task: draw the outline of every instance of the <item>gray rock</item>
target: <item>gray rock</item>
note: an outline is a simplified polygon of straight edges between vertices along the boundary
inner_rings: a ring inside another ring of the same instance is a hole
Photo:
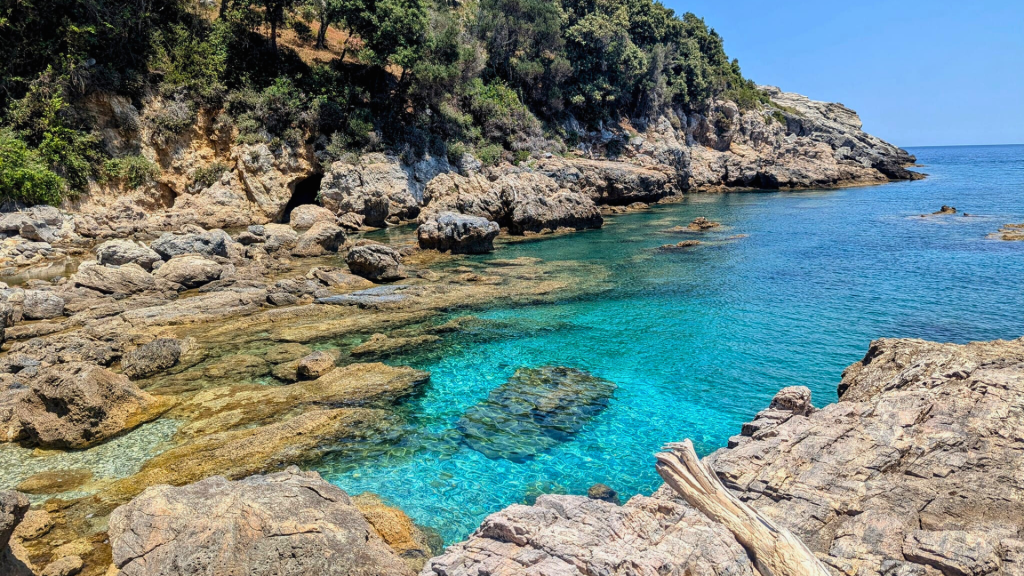
[[[97,259],[100,264],[117,266],[132,263],[136,264],[146,270],[152,270],[154,263],[161,261],[161,256],[155,251],[141,244],[128,240],[117,239],[107,241],[98,246],[96,250]]]
[[[124,374],[132,379],[144,378],[175,366],[179,361],[183,351],[183,341],[173,338],[158,338],[124,354],[121,363]]]
[[[12,305],[6,302],[0,302],[0,346],[6,341],[6,329],[14,324],[13,319],[14,310]]]
[[[167,407],[164,402],[140,390],[125,377],[93,364],[72,363],[56,365],[40,369],[39,374],[30,384],[30,393],[23,396],[16,412],[25,433],[34,443],[46,448],[80,449],[92,446],[154,418]]]
[[[26,290],[22,307],[22,314],[25,319],[32,320],[52,319],[63,316],[65,304],[64,300],[51,291],[37,290]]]
[[[346,263],[352,273],[375,282],[385,282],[403,279],[406,275],[402,266],[402,256],[395,250],[382,244],[370,243],[356,246],[351,249],[346,257]]]
[[[379,286],[346,294],[317,298],[315,303],[337,305],[357,305],[361,307],[375,307],[384,304],[401,302],[410,296],[403,293],[409,286],[403,285],[390,285],[388,286]]]
[[[324,207],[339,216],[351,213],[363,216],[362,226],[380,227],[390,222],[412,220],[418,215],[424,188],[436,175],[453,171],[446,159],[427,157],[410,165],[402,163],[397,157],[374,153],[364,155],[355,162],[340,161],[332,164],[322,180],[320,194]]]
[[[136,264],[127,264],[115,267],[101,265],[94,261],[88,261],[81,263],[76,273],[71,276],[69,280],[73,285],[89,288],[105,294],[111,294],[117,297],[123,297],[145,291],[155,287],[154,277]]]
[[[164,260],[168,260],[175,256],[192,253],[210,257],[216,256],[229,257],[229,246],[233,241],[228,234],[221,230],[212,230],[208,232],[180,234],[163,233],[158,239],[151,243],[150,248],[160,255]]]
[[[493,241],[499,232],[498,224],[481,217],[464,215],[450,212],[444,212],[430,218],[419,226],[417,230],[418,241],[421,248],[455,253],[476,254],[487,253],[493,251]]]
[[[214,261],[195,254],[185,254],[172,258],[163,264],[153,275],[159,278],[181,285],[187,289],[195,288],[221,278],[225,267]]]
[[[247,576],[312,575],[363,576],[412,575],[412,570],[378,535],[343,491],[324,481],[314,472],[301,472],[292,466],[286,471],[232,482],[218,476],[182,487],[162,485],[151,487],[130,502],[116,509],[110,516],[109,529],[114,564],[123,576],[191,576],[199,574],[243,574]]]
[[[28,498],[22,493],[11,490],[0,491],[0,561],[2,561],[2,553],[6,550],[11,537],[16,527],[24,517],[30,506]],[[0,563],[0,568],[4,565]]]

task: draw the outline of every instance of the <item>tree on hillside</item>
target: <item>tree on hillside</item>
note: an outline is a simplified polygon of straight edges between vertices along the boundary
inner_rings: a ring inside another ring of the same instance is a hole
[[[257,0],[257,4],[263,7],[264,11],[264,18],[271,28],[271,44],[273,52],[276,53],[278,48],[277,43],[277,33],[278,27],[284,24],[286,10],[290,9],[295,4],[295,0]]]
[[[349,21],[363,9],[363,0],[311,0],[309,4],[314,9],[319,26],[315,47],[321,49],[327,48],[326,37],[329,26],[343,24],[347,29]],[[345,51],[348,47],[348,42],[346,38]]]
[[[382,66],[393,64],[402,68],[400,84],[419,57],[419,50],[423,42],[427,20],[425,10],[421,0],[366,0],[361,3],[361,9],[351,11],[348,15],[348,26],[362,39],[364,48],[361,55],[364,60]]]

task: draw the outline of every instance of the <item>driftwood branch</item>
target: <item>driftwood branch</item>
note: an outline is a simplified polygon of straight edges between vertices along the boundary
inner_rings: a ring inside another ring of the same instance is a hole
[[[829,571],[814,555],[801,540],[785,529],[776,525],[732,494],[709,467],[699,460],[690,441],[666,445],[662,453],[656,454],[658,472],[669,485],[692,506],[714,521],[721,524],[731,531],[753,560],[760,573],[765,576],[831,576]]]

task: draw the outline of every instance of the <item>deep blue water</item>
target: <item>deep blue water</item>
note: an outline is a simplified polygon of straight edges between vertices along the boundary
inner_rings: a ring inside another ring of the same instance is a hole
[[[605,482],[626,497],[658,487],[652,454],[664,443],[690,437],[704,454],[721,446],[784,385],[810,386],[817,406],[834,401],[842,369],[861,358],[873,338],[912,337],[955,342],[1024,336],[1024,242],[1007,242],[987,237],[1005,223],[1024,222],[1024,146],[914,148],[928,180],[828,191],[693,195],[682,203],[609,219],[605,229],[502,246],[489,258],[536,257],[552,260],[589,260],[605,264],[613,271],[614,288],[598,295],[552,305],[490,310],[476,316],[506,321],[485,335],[463,335],[447,341],[439,353],[392,359],[433,373],[427,391],[407,404],[411,433],[395,446],[362,461],[326,461],[320,468],[330,480],[352,493],[370,490],[399,506],[420,523],[438,529],[448,543],[465,538],[488,513],[542,492],[584,493],[593,482]],[[459,442],[455,426],[461,415],[521,368],[553,364],[583,369],[618,384],[609,405],[575,437],[523,463],[491,459]],[[688,222],[699,215],[724,223],[722,227],[699,237],[706,243],[687,252],[658,253],[652,248],[682,239],[658,231]],[[975,216],[919,217],[948,203]]]

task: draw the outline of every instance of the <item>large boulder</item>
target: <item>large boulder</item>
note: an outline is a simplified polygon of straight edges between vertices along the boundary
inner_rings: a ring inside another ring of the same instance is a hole
[[[32,441],[45,448],[87,448],[155,418],[168,407],[167,402],[141,391],[124,376],[92,364],[77,362],[66,364],[60,364],[40,369],[38,376],[31,382],[29,393],[23,396],[17,414],[25,433]]]
[[[368,243],[352,248],[346,258],[346,262],[352,273],[375,282],[384,282],[398,280],[406,277],[402,265],[402,256],[395,250],[382,244]]]
[[[65,304],[64,300],[52,291],[40,290],[26,290],[24,296],[24,300],[22,304],[22,317],[29,320],[37,320],[57,318],[63,316],[64,312]]]
[[[289,225],[296,230],[307,230],[317,223],[322,222],[333,224],[337,221],[334,213],[326,208],[313,204],[305,204],[294,207],[289,216]]]
[[[180,285],[188,289],[195,288],[221,278],[225,267],[214,261],[195,254],[184,254],[186,255],[175,256],[161,266],[154,274],[155,276]]]
[[[175,256],[192,253],[210,257],[216,256],[229,257],[229,247],[233,242],[229,235],[222,230],[218,229],[199,233],[175,234],[165,233],[151,243],[150,248],[160,255],[164,260],[168,260]]]
[[[95,261],[81,262],[77,271],[69,279],[72,285],[84,287],[117,297],[124,297],[151,289],[155,287],[155,281],[153,276],[137,264],[131,263],[119,266],[110,266],[102,265]]]
[[[315,223],[298,238],[295,246],[291,251],[292,255],[304,257],[320,256],[325,254],[337,252],[346,242],[346,234],[341,228],[330,222],[319,221]]]
[[[493,241],[499,232],[498,224],[481,217],[458,214],[450,212],[444,212],[423,222],[417,229],[418,242],[421,248],[470,254],[479,254],[493,251]]]
[[[147,488],[143,493],[110,514],[109,527],[113,561],[122,576],[191,576],[201,574],[236,574],[250,576],[302,575],[307,576],[358,576],[411,575],[415,572],[385,543],[344,492],[321,479],[316,472],[301,472],[294,466],[283,472],[233,481],[217,476],[183,487],[161,485]]]
[[[506,383],[492,391],[486,400],[470,408],[457,424],[457,428],[469,446],[489,457],[521,461],[570,439],[592,418],[605,409],[616,387],[614,383],[575,369],[562,367],[543,367],[534,369],[520,368]]]
[[[38,205],[24,210],[0,213],[0,237],[19,236],[32,241],[51,243],[59,239],[62,234],[62,228],[64,217],[60,210],[52,206]]]
[[[123,239],[113,239],[100,244],[96,249],[97,260],[100,264],[117,266],[132,263],[136,264],[148,271],[152,269],[153,265],[162,259],[160,254],[150,248],[139,243]]]

